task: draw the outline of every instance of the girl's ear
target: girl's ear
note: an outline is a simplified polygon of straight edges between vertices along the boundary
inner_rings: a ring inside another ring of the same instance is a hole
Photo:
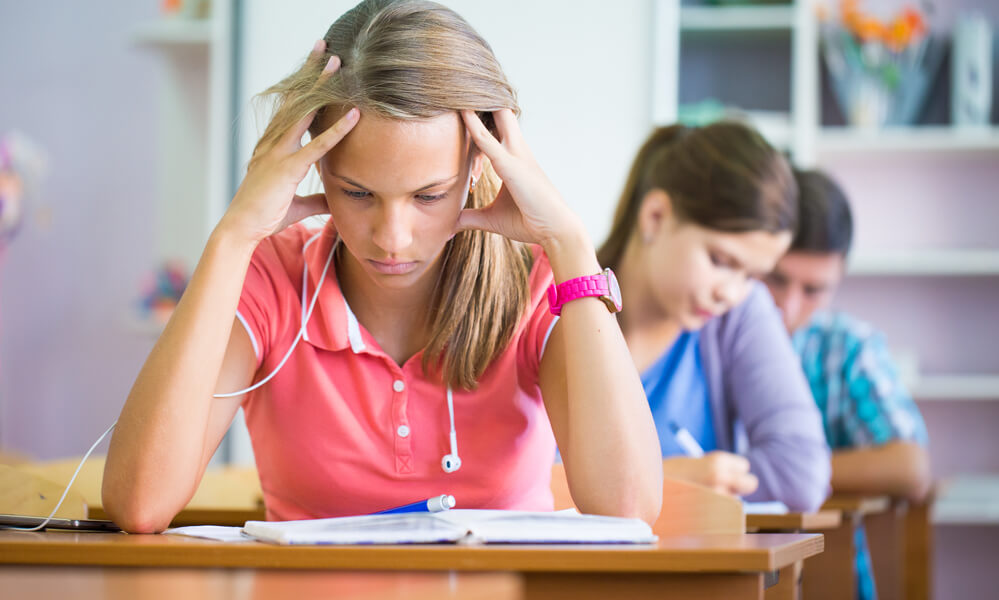
[[[637,222],[637,234],[643,243],[650,243],[662,232],[672,228],[674,221],[672,202],[667,192],[661,189],[653,188],[646,193],[641,202]]]
[[[473,153],[471,165],[471,174],[472,180],[477,181],[481,178],[484,166],[484,154],[478,149],[473,147],[472,153]]]

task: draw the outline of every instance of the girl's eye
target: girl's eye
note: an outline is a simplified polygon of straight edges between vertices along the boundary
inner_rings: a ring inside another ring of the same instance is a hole
[[[415,196],[420,202],[430,204],[442,200],[447,196],[447,192],[442,192],[442,193],[430,195],[431,194],[422,194]]]
[[[728,267],[728,265],[724,258],[714,252],[710,252],[709,257],[711,262],[714,266],[723,267]]]
[[[358,190],[352,190],[344,188],[341,188],[341,191],[347,196],[351,198],[360,199],[364,198],[370,195],[370,193],[366,191]]]

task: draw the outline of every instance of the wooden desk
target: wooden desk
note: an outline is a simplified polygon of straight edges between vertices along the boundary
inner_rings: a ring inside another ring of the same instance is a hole
[[[874,497],[845,495],[833,495],[823,505],[822,510],[834,510],[842,512],[842,521],[838,527],[822,530],[825,537],[825,550],[821,555],[808,560],[805,565],[802,581],[803,597],[811,600],[851,598],[855,596],[857,584],[854,569],[854,559],[856,551],[854,543],[854,530],[864,519],[888,512],[892,505],[890,498],[881,496]],[[879,596],[883,600],[897,597],[893,596]],[[884,577],[890,577],[886,571]]]
[[[746,532],[781,533],[818,532],[835,529],[841,525],[842,513],[838,510],[821,510],[814,513],[756,514],[746,514]],[[800,562],[781,570],[777,585],[766,590],[766,600],[798,600],[801,596],[801,581],[804,565]]]
[[[206,507],[204,508],[186,508],[176,515],[171,522],[171,527],[200,525],[243,526],[247,520],[266,520],[266,511],[262,508],[253,509],[229,508],[218,508]],[[101,507],[91,507],[88,512],[89,519],[109,519]]]
[[[832,529],[839,527],[842,521],[842,512],[838,510],[830,510],[825,509],[812,513],[760,514],[746,514],[746,532],[765,532],[769,533],[782,532],[814,532]]]
[[[0,566],[0,586],[5,598],[24,600],[53,600],[67,598],[75,600],[265,600],[278,599],[313,600],[333,598],[340,600],[457,600],[520,600],[523,596],[523,581],[513,573],[468,573],[398,572],[388,573],[325,571],[296,571],[237,569],[222,569],[43,566]]]
[[[327,569],[341,571],[404,571],[513,572],[523,583],[523,598],[658,598],[667,594],[672,598],[763,598],[765,578],[782,568],[822,552],[823,536],[812,534],[773,534],[680,536],[663,538],[655,545],[519,545],[338,546],[283,547],[259,543],[229,544],[178,536],[53,532],[32,533],[0,531],[0,564],[91,565],[97,566],[283,569]]]

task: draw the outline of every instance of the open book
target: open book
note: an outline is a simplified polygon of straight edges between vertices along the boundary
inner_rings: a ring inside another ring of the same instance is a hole
[[[283,522],[247,521],[243,528],[243,534],[264,541],[281,544],[393,544],[416,543],[649,543],[657,540],[648,524],[638,519],[633,519],[580,514],[575,511],[541,512],[459,509],[433,513],[428,512],[372,515]]]

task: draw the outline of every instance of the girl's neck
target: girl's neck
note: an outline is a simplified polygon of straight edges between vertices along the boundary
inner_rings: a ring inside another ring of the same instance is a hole
[[[633,241],[628,244],[624,253],[615,270],[625,304],[625,309],[619,315],[619,322],[636,366],[642,371],[649,366],[667,349],[673,344],[682,332],[682,327],[679,321],[668,313],[657,299],[652,283],[645,275],[641,259],[640,250]]]
[[[439,260],[412,285],[403,288],[389,289],[378,285],[364,270],[346,248],[342,246],[335,257],[338,281],[341,291],[358,321],[375,339],[384,351],[400,365],[424,348],[430,339],[429,318],[432,311],[430,305],[441,267]]]

